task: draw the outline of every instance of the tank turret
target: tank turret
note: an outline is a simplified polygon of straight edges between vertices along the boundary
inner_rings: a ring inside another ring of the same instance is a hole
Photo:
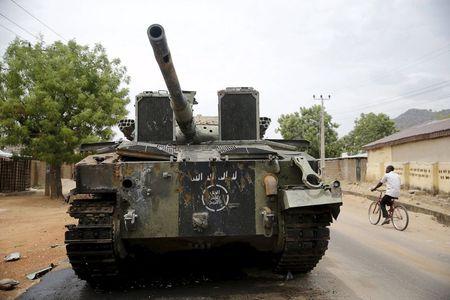
[[[196,134],[196,128],[193,116],[192,108],[191,104],[187,100],[181,89],[167,42],[164,29],[160,24],[154,24],[148,27],[147,33],[150,43],[153,49],[156,60],[159,66],[169,92],[171,101],[171,106],[174,112],[176,121],[182,133],[188,142],[193,141]]]

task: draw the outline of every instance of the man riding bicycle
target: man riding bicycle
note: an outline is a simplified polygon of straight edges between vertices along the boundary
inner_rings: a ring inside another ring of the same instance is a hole
[[[400,176],[394,172],[394,166],[390,165],[386,167],[386,173],[377,185],[370,190],[374,191],[381,186],[383,183],[386,184],[386,191],[380,203],[383,217],[385,218],[381,225],[389,224],[390,222],[388,217],[388,213],[385,205],[392,203],[393,199],[397,199],[400,195],[400,191],[401,181]]]

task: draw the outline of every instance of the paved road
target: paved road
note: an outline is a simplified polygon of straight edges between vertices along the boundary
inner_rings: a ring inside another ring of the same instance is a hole
[[[434,221],[431,217],[423,214],[410,213],[410,224],[406,231],[402,232],[396,231],[391,225],[375,226],[368,224],[366,211],[367,203],[364,199],[353,196],[347,196],[342,214],[332,230],[333,235],[327,259],[329,263],[325,268],[338,278],[359,297],[365,299],[450,299],[450,229]]]
[[[102,297],[109,299],[175,298],[192,299],[224,298],[253,299],[406,299],[450,299],[450,229],[432,220],[428,215],[410,213],[410,225],[405,232],[398,232],[390,225],[381,227],[370,225],[367,220],[366,213],[368,201],[355,196],[346,196],[344,207],[338,221],[332,227],[332,239],[326,256],[315,270],[304,276],[298,276],[289,282],[266,271],[248,270],[245,278],[231,278],[198,283],[192,281],[187,285],[174,285],[170,282],[163,282],[151,287],[128,286],[125,290],[107,291],[95,291],[76,278],[71,269],[65,269],[49,273],[42,281],[23,295],[21,299],[91,299]]]

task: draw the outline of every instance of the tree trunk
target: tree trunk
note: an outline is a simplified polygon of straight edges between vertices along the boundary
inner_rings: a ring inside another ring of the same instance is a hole
[[[61,165],[57,165],[55,175],[55,186],[57,197],[58,198],[63,198],[62,188],[61,173]]]
[[[45,169],[45,196],[50,196],[50,183],[51,179],[50,174],[50,165],[47,163],[46,162]]]
[[[55,181],[55,167],[52,163],[52,165],[50,165],[50,198],[57,198],[56,194]]]
[[[59,164],[52,164],[50,167],[50,198],[61,198],[63,197],[62,193],[61,174],[61,165]]]

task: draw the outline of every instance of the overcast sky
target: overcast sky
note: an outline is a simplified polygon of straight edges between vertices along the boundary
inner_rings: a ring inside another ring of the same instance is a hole
[[[277,120],[280,115],[298,110],[300,106],[310,106],[316,103],[312,98],[313,94],[331,95],[331,100],[326,102],[326,107],[340,127],[338,131],[341,136],[352,129],[354,120],[362,112],[383,112],[395,117],[410,108],[444,109],[450,107],[450,0],[434,1],[243,1],[108,1],[14,0],[67,39],[73,39],[82,44],[93,45],[98,42],[105,46],[110,57],[119,57],[131,76],[129,116],[134,117],[134,96],[141,91],[166,89],[146,35],[147,26],[158,22],[165,28],[174,63],[183,89],[196,91],[199,104],[195,108],[195,114],[217,115],[217,90],[230,86],[251,86],[260,91],[260,115],[273,118],[268,133],[269,137],[276,137]],[[33,34],[43,34],[45,42],[49,43],[60,38],[9,0],[0,0],[0,12]],[[31,35],[0,16],[0,23],[30,41],[36,41]],[[9,42],[16,37],[0,26],[0,50],[2,55]]]

